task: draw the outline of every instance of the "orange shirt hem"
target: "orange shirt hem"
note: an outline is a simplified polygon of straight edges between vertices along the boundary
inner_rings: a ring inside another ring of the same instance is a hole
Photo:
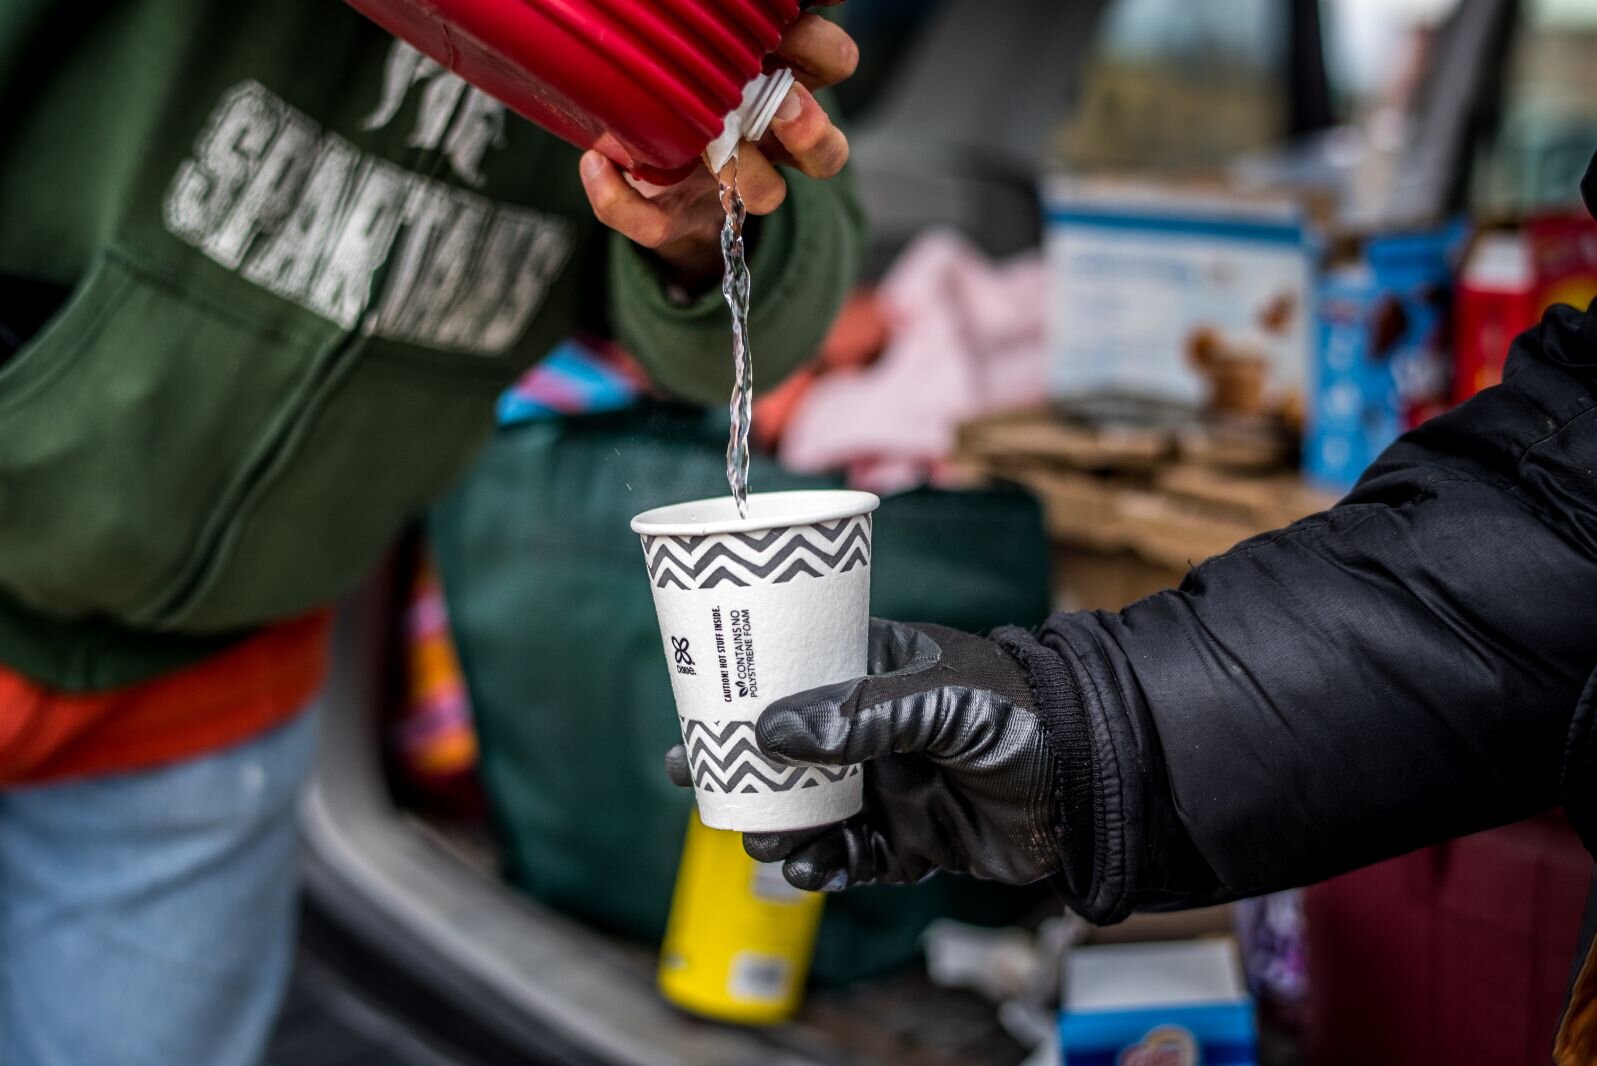
[[[245,741],[291,719],[310,702],[326,680],[331,613],[325,611],[269,627],[196,664],[146,682],[102,693],[62,693],[0,666],[0,788],[145,769],[195,757]]]

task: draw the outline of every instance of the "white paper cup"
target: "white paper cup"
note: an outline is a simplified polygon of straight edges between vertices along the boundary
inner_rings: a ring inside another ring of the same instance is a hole
[[[863,781],[860,768],[792,767],[765,758],[755,741],[754,724],[762,710],[781,697],[865,674],[867,666],[872,515],[880,500],[870,493],[837,490],[752,494],[747,519],[739,518],[730,496],[667,506],[639,514],[630,525],[641,538],[701,819],[708,827],[745,832],[787,831],[840,821],[860,811]]]

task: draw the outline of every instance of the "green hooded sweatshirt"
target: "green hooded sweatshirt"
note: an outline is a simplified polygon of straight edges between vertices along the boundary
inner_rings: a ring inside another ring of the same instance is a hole
[[[366,573],[402,523],[455,479],[492,430],[496,395],[578,324],[603,322],[669,392],[702,403],[724,403],[731,383],[727,317],[718,293],[673,302],[642,252],[594,222],[577,175],[578,152],[526,122],[334,0],[87,0],[5,0],[0,14],[0,285],[44,281],[70,288],[69,298],[0,370],[0,663],[65,690],[91,691],[137,681],[187,663],[257,626],[331,602]],[[759,371],[771,383],[813,351],[854,276],[863,222],[846,184],[790,177],[790,201],[762,225],[753,255]]]

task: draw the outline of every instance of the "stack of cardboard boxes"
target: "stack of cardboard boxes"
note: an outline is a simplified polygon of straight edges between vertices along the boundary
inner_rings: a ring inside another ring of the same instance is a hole
[[[1190,565],[1247,537],[1330,505],[1402,433],[1500,379],[1509,343],[1555,302],[1584,307],[1597,293],[1597,228],[1582,214],[1543,217],[1513,226],[1440,225],[1401,232],[1354,233],[1338,230],[1312,196],[1243,194],[1215,185],[1061,179],[1046,188],[1051,410],[979,423],[965,430],[961,455],[978,470],[1029,485],[1046,502],[1065,563],[1085,555],[1094,565],[1063,568],[1062,601],[1071,606],[1116,606],[1177,581]]]
[[[1263,420],[1217,420],[1167,424],[1074,420],[1041,410],[980,421],[965,425],[960,438],[960,460],[972,471],[1026,486],[1042,501],[1056,551],[1056,599],[1062,609],[1118,608],[1156,590],[1176,585],[1188,568],[1244,539],[1328,507],[1334,499],[1305,484],[1292,467],[1293,441],[1283,425]]]

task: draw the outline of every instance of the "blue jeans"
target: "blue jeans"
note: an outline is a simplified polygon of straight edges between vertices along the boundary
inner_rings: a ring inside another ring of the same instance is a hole
[[[316,715],[307,713],[251,741],[210,755],[152,770],[0,792],[0,1066],[250,1066],[259,1060],[282,996],[292,956],[297,878],[296,802],[314,759]]]

